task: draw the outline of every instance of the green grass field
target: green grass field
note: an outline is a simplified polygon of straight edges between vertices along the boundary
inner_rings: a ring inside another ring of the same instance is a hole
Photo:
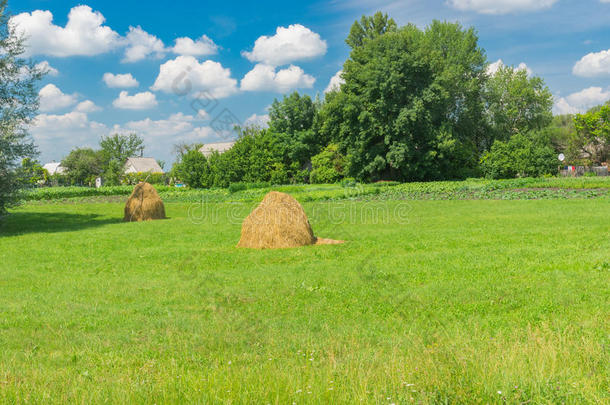
[[[59,403],[348,403],[448,403],[595,404],[610,403],[610,198],[516,201],[475,200],[429,201],[356,201],[308,202],[304,205],[317,236],[348,240],[347,244],[271,251],[236,249],[241,222],[255,203],[166,204],[168,220],[140,223],[122,223],[122,203],[29,204],[13,211],[0,229],[0,402]]]

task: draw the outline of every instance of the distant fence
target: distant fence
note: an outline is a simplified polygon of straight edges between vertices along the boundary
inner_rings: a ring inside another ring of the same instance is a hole
[[[587,173],[593,173],[598,176],[609,176],[608,166],[597,166],[593,167],[579,166],[567,166],[567,167],[560,169],[560,175],[564,177],[579,177],[583,176]]]

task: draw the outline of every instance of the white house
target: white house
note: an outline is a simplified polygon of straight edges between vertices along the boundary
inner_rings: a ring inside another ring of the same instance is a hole
[[[213,154],[216,150],[218,153],[223,153],[227,151],[232,148],[236,141],[231,141],[229,142],[221,142],[204,144],[199,150],[206,158]]]
[[[150,157],[132,157],[127,159],[124,167],[124,171],[126,174],[131,173],[143,173],[147,172],[152,173],[164,173],[163,169],[159,165],[155,159]]]
[[[50,175],[60,174],[64,174],[66,170],[65,167],[61,166],[61,163],[57,162],[51,162],[44,165],[43,164],[43,169],[45,169],[49,174]]]

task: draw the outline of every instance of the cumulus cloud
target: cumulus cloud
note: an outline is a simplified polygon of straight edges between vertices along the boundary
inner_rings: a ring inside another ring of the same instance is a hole
[[[59,75],[59,71],[51,66],[48,61],[45,60],[36,64],[35,67],[37,70],[41,71],[47,75],[50,76],[54,77]]]
[[[132,96],[129,95],[127,91],[121,91],[118,98],[113,101],[113,106],[120,109],[139,110],[143,110],[153,108],[158,105],[156,97],[153,93],[149,92],[145,92],[137,93]]]
[[[167,156],[167,151],[172,150],[172,146],[179,142],[193,143],[206,141],[218,137],[214,130],[207,126],[198,125],[199,118],[181,113],[173,114],[167,119],[154,120],[150,118],[135,121],[131,121],[121,125],[115,125],[112,129],[111,133],[136,133],[142,137],[145,141],[147,146],[147,154],[154,156]]]
[[[90,56],[105,53],[116,48],[121,45],[121,37],[109,27],[104,25],[105,19],[101,13],[92,10],[89,6],[81,5],[72,8],[68,16],[68,23],[63,27],[53,24],[53,14],[49,11],[36,10],[30,13],[21,13],[11,18],[10,22],[15,28],[16,32],[26,37],[26,56],[37,55],[47,55],[61,57],[80,55]]]
[[[200,63],[192,56],[179,56],[174,59],[168,61],[161,65],[159,73],[151,89],[155,91],[161,91],[178,95],[195,94],[194,92],[208,92],[212,97],[221,98],[229,96],[233,94],[237,91],[237,81],[231,77],[231,70],[223,67],[220,63],[209,60]]]
[[[292,65],[285,69],[280,70],[276,72],[273,66],[262,64],[257,64],[254,68],[245,75],[241,81],[241,89],[245,91],[267,91],[283,93],[300,88],[311,88],[315,82],[315,78],[306,74],[300,67]]]
[[[590,77],[610,75],[610,48],[609,50],[605,50],[595,53],[590,53],[581,58],[573,67],[573,73],[578,76],[586,77]],[[609,4],[610,0],[608,0]]]
[[[257,39],[251,52],[245,51],[241,53],[249,60],[253,62],[259,62],[273,66],[278,66],[301,60],[308,60],[325,54],[327,50],[327,46],[326,41],[322,40],[320,35],[299,24],[295,24],[287,27],[277,27],[275,36],[262,36]]]
[[[39,105],[40,111],[45,112],[59,110],[75,104],[77,100],[77,96],[73,94],[71,95],[63,93],[58,87],[53,84],[48,84],[39,91],[40,107]]]
[[[135,27],[130,26],[129,31],[126,36],[127,47],[125,50],[123,61],[129,63],[140,61],[150,56],[157,58],[162,58],[166,51],[163,42],[155,36],[148,33],[139,26]]]
[[[573,93],[566,97],[557,98],[554,107],[553,112],[556,114],[569,114],[582,113],[593,107],[604,103],[610,99],[610,88],[605,90],[600,87],[590,87],[578,92]]]
[[[487,69],[487,73],[490,75],[494,75],[499,69],[505,66],[504,62],[500,59],[495,62],[489,64]],[[531,77],[533,75],[533,71],[523,62],[521,62],[518,66],[514,67],[517,70],[525,70],[527,74],[527,75]]]
[[[129,73],[125,74],[119,74],[105,73],[103,76],[103,80],[109,88],[124,88],[137,87],[139,84],[137,80]]]
[[[174,47],[172,49],[173,53],[186,56],[205,56],[217,53],[218,47],[210,38],[204,35],[194,41],[190,38],[186,37],[176,38]]]
[[[90,121],[86,113],[77,111],[73,111],[62,115],[42,114],[35,117],[30,128],[30,132],[35,142],[39,147],[42,152],[41,158],[43,161],[58,160],[62,159],[73,147],[94,147],[97,143],[100,137],[108,134],[108,128],[103,124],[94,121]]]
[[[520,12],[528,12],[535,11],[552,7],[558,0],[448,0],[448,4],[457,9],[467,11],[474,11],[483,14],[504,14]]]
[[[330,80],[329,83],[325,89],[323,93],[327,93],[334,90],[338,90],[339,89],[341,84],[345,83],[345,81],[342,77],[343,70],[339,70]]]
[[[79,112],[88,113],[100,111],[102,110],[102,108],[96,105],[93,101],[89,100],[86,100],[81,102],[76,106],[75,111]]]
[[[267,128],[270,118],[268,114],[259,115],[257,114],[252,114],[251,116],[247,118],[244,122],[244,126],[251,126],[261,128]]]

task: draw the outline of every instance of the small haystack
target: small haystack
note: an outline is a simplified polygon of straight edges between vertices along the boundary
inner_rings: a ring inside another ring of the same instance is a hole
[[[161,219],[166,219],[164,205],[155,188],[147,182],[141,182],[135,186],[135,187],[125,206],[124,213],[124,221],[128,222]]]
[[[287,248],[318,244],[338,244],[344,242],[315,237],[304,210],[297,200],[285,193],[272,191],[268,193],[260,204],[243,222],[240,240],[237,247],[265,249],[270,248]]]

